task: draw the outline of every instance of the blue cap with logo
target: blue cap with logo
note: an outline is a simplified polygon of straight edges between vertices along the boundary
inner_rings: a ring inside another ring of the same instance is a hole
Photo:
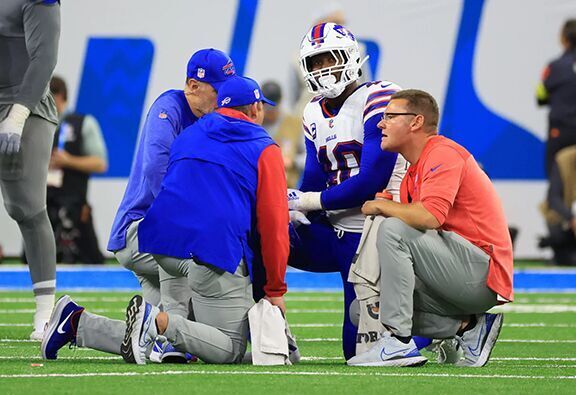
[[[275,103],[264,96],[260,87],[256,81],[247,77],[237,76],[228,80],[222,85],[218,91],[217,101],[218,107],[235,107],[252,104],[260,101],[275,107]]]
[[[222,51],[212,48],[200,50],[194,53],[189,60],[187,67],[187,77],[202,82],[210,84],[214,89],[218,91],[221,85],[227,80],[236,75],[235,68],[231,58]]]

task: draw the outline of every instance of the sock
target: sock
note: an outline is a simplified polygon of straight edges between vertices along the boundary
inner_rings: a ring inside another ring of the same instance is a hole
[[[45,324],[49,321],[51,315],[55,300],[55,295],[35,295],[36,307],[36,311],[34,317],[34,330],[38,332],[43,332]]]
[[[477,322],[477,320],[476,315],[472,315],[471,317],[470,315],[470,320],[467,325],[463,328],[459,330],[458,330],[457,334],[458,336],[462,336],[464,333],[465,332],[472,329],[476,326]]]

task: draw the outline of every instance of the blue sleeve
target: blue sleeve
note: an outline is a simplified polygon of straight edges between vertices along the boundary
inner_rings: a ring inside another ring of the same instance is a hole
[[[175,109],[173,105],[166,105],[164,101],[158,100],[151,108],[147,116],[145,123],[141,132],[142,137],[140,142],[142,145],[143,159],[142,164],[145,182],[147,187],[156,198],[161,188],[161,184],[167,170],[169,159],[170,148],[174,140],[179,133],[179,124]]]
[[[388,183],[395,166],[397,154],[381,150],[380,146],[381,138],[381,130],[376,127],[381,118],[381,114],[376,114],[368,119],[364,124],[364,143],[362,149],[360,168],[360,172],[339,184],[328,189],[322,192],[321,199],[323,208],[331,210],[351,208],[360,206],[367,200],[373,199],[375,194],[383,190]]]
[[[313,142],[307,138],[305,138],[306,155],[306,159],[302,181],[300,188],[301,191],[306,192],[312,191],[315,192],[326,190],[327,180],[327,175],[324,171],[322,166],[318,160],[315,146]]]

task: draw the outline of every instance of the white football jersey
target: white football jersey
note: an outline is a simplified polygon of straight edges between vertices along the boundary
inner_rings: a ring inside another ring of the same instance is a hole
[[[328,177],[327,188],[337,185],[359,173],[362,149],[364,141],[364,123],[375,115],[383,113],[391,95],[402,88],[390,81],[376,81],[364,84],[357,88],[346,100],[336,115],[332,115],[324,106],[324,102],[320,96],[315,98],[304,108],[303,119],[305,137],[313,142],[315,146],[318,160]],[[327,211],[328,218],[334,227],[341,230],[350,232],[361,233],[365,217],[361,212],[359,207]],[[399,155],[393,172],[386,189],[394,196],[394,200],[399,201],[399,194],[400,184],[407,168],[407,164],[404,158]]]

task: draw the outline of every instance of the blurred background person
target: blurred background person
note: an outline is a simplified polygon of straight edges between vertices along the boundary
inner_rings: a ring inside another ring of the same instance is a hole
[[[548,139],[546,145],[546,172],[548,177],[557,152],[565,147],[576,144],[576,19],[568,19],[561,30],[560,41],[564,51],[560,57],[552,61],[543,71],[542,79],[537,88],[537,100],[539,105],[548,105],[550,109],[548,117]]]
[[[561,149],[556,155],[555,160],[552,164],[550,175],[550,183],[546,201],[541,206],[541,210],[546,220],[549,236],[540,240],[540,247],[550,247],[553,251],[553,257],[552,264],[563,266],[576,266],[576,145]]]
[[[282,107],[283,95],[281,87],[276,81],[268,81],[262,84],[262,91],[264,96],[275,102],[276,106],[264,104],[265,113],[264,117],[263,126],[280,147],[282,151],[287,180],[287,184],[289,188],[297,188],[305,162],[305,149],[301,118],[287,113]]]
[[[65,263],[80,263],[96,264],[103,263],[104,259],[94,230],[92,209],[87,200],[88,182],[91,174],[103,173],[108,169],[107,151],[98,121],[91,115],[77,113],[68,109],[68,93],[65,80],[55,75],[50,82],[50,91],[54,97],[60,122],[55,135],[48,177],[47,206],[50,220],[55,233],[58,261]]]

